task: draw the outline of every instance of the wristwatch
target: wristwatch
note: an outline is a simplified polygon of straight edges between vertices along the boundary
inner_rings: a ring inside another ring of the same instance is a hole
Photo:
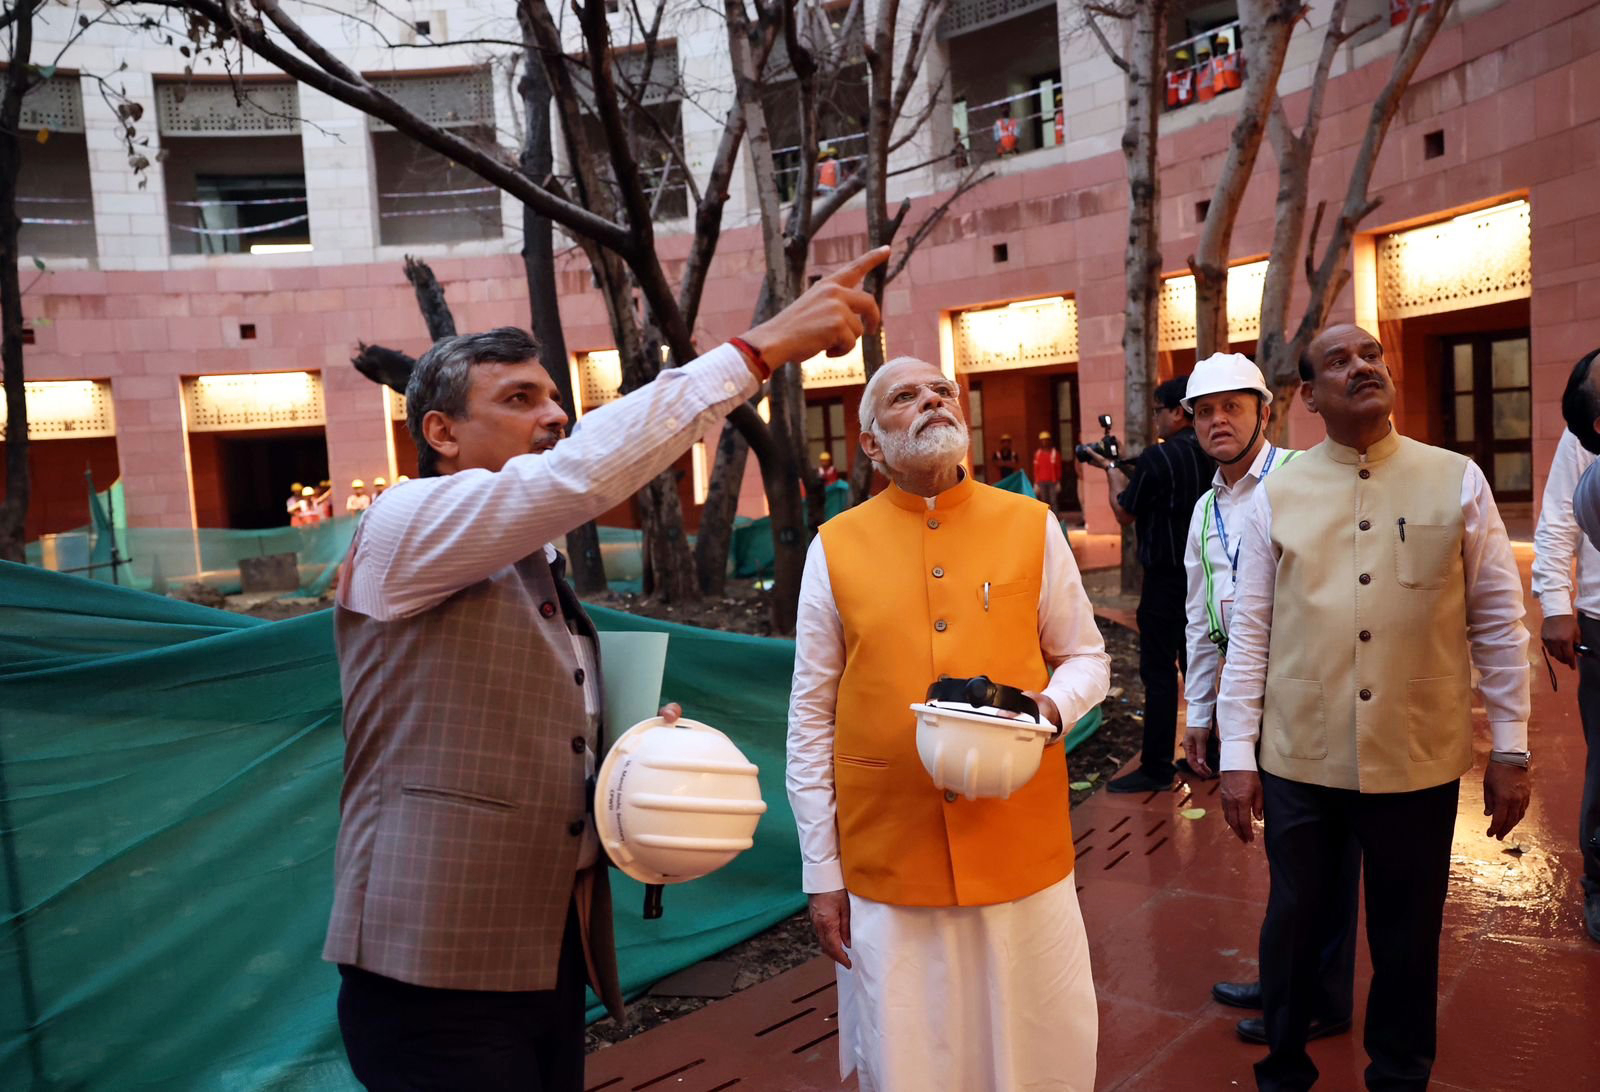
[[[1495,750],[1490,752],[1490,761],[1515,766],[1525,769],[1529,767],[1531,759],[1531,752],[1526,750],[1516,751],[1509,751]]]

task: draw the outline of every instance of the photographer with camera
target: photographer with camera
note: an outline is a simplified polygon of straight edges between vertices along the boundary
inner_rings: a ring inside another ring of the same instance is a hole
[[[1078,457],[1108,471],[1113,512],[1119,524],[1135,526],[1138,559],[1144,572],[1137,618],[1140,634],[1140,677],[1145,689],[1144,732],[1140,769],[1107,783],[1111,792],[1134,793],[1165,789],[1173,782],[1179,689],[1178,672],[1185,668],[1186,582],[1184,559],[1189,522],[1197,499],[1209,489],[1216,465],[1198,445],[1191,416],[1182,406],[1188,380],[1180,376],[1156,387],[1153,424],[1159,442],[1146,448],[1131,464],[1121,458],[1106,420],[1107,436],[1095,445],[1079,446]]]

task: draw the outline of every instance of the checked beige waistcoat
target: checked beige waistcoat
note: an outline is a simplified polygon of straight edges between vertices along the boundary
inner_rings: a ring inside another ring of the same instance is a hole
[[[1266,771],[1300,782],[1366,792],[1404,792],[1437,786],[1460,777],[1472,767],[1471,684],[1464,572],[1462,490],[1467,457],[1391,433],[1361,457],[1350,448],[1325,441],[1263,480],[1271,511],[1270,540],[1278,556],[1259,762]]]
[[[581,874],[575,872],[587,811],[583,682],[562,611],[563,599],[589,637],[594,631],[572,592],[539,551],[413,617],[384,621],[336,607],[335,634],[344,700],[346,749],[334,901],[323,958],[429,987],[493,991],[544,990],[555,986],[567,910],[578,892],[591,981],[597,995],[620,1014],[608,883],[604,863]]]

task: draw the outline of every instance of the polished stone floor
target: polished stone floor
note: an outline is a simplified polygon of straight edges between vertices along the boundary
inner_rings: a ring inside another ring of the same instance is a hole
[[[1135,1092],[1193,1092],[1254,1087],[1251,1065],[1264,1051],[1233,1036],[1239,1013],[1212,1002],[1208,990],[1213,980],[1252,977],[1268,880],[1260,839],[1243,847],[1224,826],[1213,781],[1134,798],[1098,794],[1073,811],[1078,880],[1100,1002],[1099,1089]],[[1577,817],[1584,752],[1572,673],[1560,668],[1560,693],[1554,693],[1542,662],[1534,671],[1534,796],[1527,818],[1504,844],[1485,837],[1480,779],[1489,739],[1479,717],[1477,768],[1463,781],[1441,955],[1439,1046],[1433,1089],[1556,1092],[1600,1087],[1600,946],[1584,934],[1578,886]],[[731,1088],[793,1092],[839,1089],[837,1065],[832,972],[821,959],[589,1058],[588,1089],[708,1091]],[[1363,945],[1358,963],[1357,1032],[1312,1044],[1310,1051],[1329,1090],[1359,1090],[1366,1060],[1358,1029],[1371,969]],[[1530,598],[1529,629],[1538,632],[1537,606]],[[1527,549],[1518,549],[1526,573]]]

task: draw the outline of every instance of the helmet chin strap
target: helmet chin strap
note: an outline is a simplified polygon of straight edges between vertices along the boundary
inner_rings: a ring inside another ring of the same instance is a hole
[[[1220,466],[1231,466],[1242,460],[1253,451],[1257,441],[1260,437],[1263,425],[1263,415],[1258,404],[1257,422],[1250,439],[1233,458],[1225,460],[1216,460]]]

